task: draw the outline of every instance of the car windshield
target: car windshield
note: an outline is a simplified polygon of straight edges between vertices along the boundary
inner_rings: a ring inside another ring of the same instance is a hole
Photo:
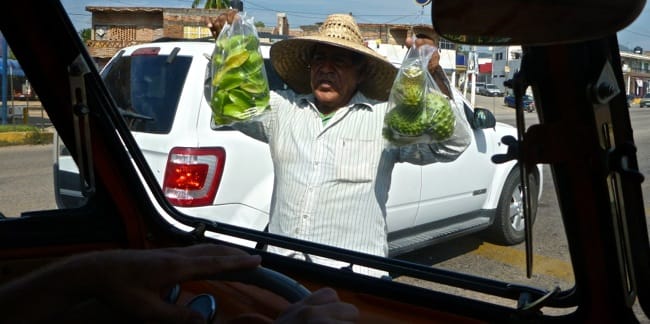
[[[512,155],[504,138],[518,136],[517,119],[512,91],[497,80],[510,80],[521,65],[521,46],[470,47],[438,39],[440,55],[439,72],[445,75],[448,93],[433,81],[426,85],[431,97],[416,91],[413,101],[441,103],[450,110],[426,122],[389,113],[410,105],[408,96],[396,98],[391,90],[402,87],[393,79],[383,82],[381,75],[403,75],[410,54],[406,46],[411,25],[430,20],[429,14],[397,8],[389,14],[352,14],[364,37],[357,52],[374,51],[371,60],[358,65],[339,59],[337,49],[314,47],[283,47],[283,38],[270,40],[284,27],[289,38],[313,37],[331,13],[351,11],[346,5],[305,5],[308,14],[281,3],[268,4],[281,16],[270,16],[253,2],[246,3],[257,24],[257,38],[265,49],[234,58],[225,55],[222,61],[214,57],[215,39],[199,49],[190,44],[211,34],[198,17],[178,18],[180,8],[157,7],[154,2],[129,10],[110,10],[105,7],[80,7],[73,1],[62,1],[98,67],[102,65],[101,78],[144,157],[154,183],[148,190],[165,198],[161,211],[169,225],[181,228],[179,220],[198,219],[214,226],[207,236],[323,264],[433,290],[441,290],[502,305],[511,302],[470,289],[484,280],[506,289],[572,292],[576,283],[553,175],[548,164],[540,163],[522,168],[512,156],[497,163],[493,157]],[[91,201],[90,178],[79,178],[80,167],[57,137],[57,133],[25,76],[11,75],[8,122],[26,125],[39,139],[27,145],[0,146],[2,193],[0,216],[17,217],[32,210],[79,208]],[[319,109],[327,96],[315,97],[310,87],[320,85],[321,94],[337,91],[332,74],[312,75],[319,66],[344,67],[378,68],[353,81],[369,86],[337,110]],[[638,100],[650,97],[650,79],[647,74],[648,56],[628,56],[639,62],[626,76],[626,95],[635,95],[628,112],[634,129],[648,129],[650,120]],[[216,224],[226,224],[257,232],[277,240],[275,245],[218,233]],[[259,51],[268,89],[261,89],[250,69],[229,84],[229,73],[251,62]],[[635,131],[641,173],[650,174],[650,134]],[[529,226],[533,241],[532,274],[527,276],[526,231]],[[466,59],[478,53],[489,55],[490,70],[481,61],[473,72]],[[558,313],[570,313],[575,299],[557,299],[553,308]],[[338,260],[338,252],[354,260],[360,254],[371,259],[377,267]],[[473,79],[478,86],[501,92],[474,96],[469,88]],[[526,127],[541,123],[537,112],[520,115]],[[280,53],[274,65],[267,50],[273,45]],[[643,183],[646,211],[650,206],[648,181]],[[534,109],[533,91],[522,97]],[[384,260],[394,267],[390,271],[378,269]],[[41,195],[25,199],[27,187]],[[174,46],[157,40],[173,35]],[[126,4],[108,1],[109,7],[124,8]],[[294,48],[309,49],[290,57]],[[149,15],[152,6],[164,14]]]

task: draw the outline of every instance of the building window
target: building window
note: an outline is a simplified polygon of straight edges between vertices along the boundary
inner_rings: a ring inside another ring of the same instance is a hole
[[[107,26],[101,26],[97,25],[99,26],[95,26],[94,32],[95,30],[95,40],[106,40],[108,37],[107,32],[108,34],[109,27]]]
[[[184,26],[183,29],[183,37],[187,39],[191,39],[202,38],[211,37],[212,35],[210,29],[206,27],[200,26]]]
[[[447,49],[454,50],[455,48],[455,44],[446,40],[442,39],[441,39],[439,43],[439,48],[442,49]]]

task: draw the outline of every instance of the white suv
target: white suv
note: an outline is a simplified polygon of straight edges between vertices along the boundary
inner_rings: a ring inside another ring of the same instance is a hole
[[[188,215],[264,231],[267,222],[273,184],[272,160],[267,145],[233,129],[213,127],[209,93],[210,78],[209,59],[214,47],[212,41],[161,41],[124,48],[112,58],[102,71],[101,75],[125,119],[169,202]],[[464,108],[473,129],[472,143],[458,159],[450,163],[437,163],[423,166],[401,163],[394,168],[387,209],[390,255],[396,255],[452,237],[482,231],[493,241],[504,244],[516,244],[522,242],[524,234],[522,199],[519,170],[514,161],[498,164],[491,162],[492,155],[505,153],[507,146],[501,143],[501,138],[507,135],[516,136],[515,127],[495,122],[493,114],[484,109],[473,109],[458,91],[455,98]],[[68,156],[59,154],[56,164],[56,192],[59,205],[69,207],[83,203],[78,184],[78,171]],[[541,194],[542,170],[539,166],[532,175],[533,211]],[[271,90],[285,87],[266,60]],[[268,58],[269,45],[263,45],[263,57]],[[58,150],[66,151],[57,145]]]

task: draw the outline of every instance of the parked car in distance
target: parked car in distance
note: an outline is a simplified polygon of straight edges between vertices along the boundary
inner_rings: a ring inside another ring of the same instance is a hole
[[[475,90],[477,94],[479,90],[479,88],[485,87],[485,83],[483,82],[476,82],[475,85]],[[472,86],[472,82],[469,82],[467,86],[468,91],[471,91]]]
[[[210,98],[209,58],[214,48],[214,41],[162,41],[127,47],[119,51],[101,71],[101,75],[116,104],[124,110],[123,116],[167,199],[186,215],[263,231],[267,223],[274,180],[271,156],[267,145],[229,127],[216,127],[212,121]],[[469,148],[455,161],[448,163],[436,163],[423,166],[405,163],[395,165],[387,207],[390,255],[396,255],[451,238],[481,231],[493,242],[509,245],[521,243],[524,238],[523,207],[519,168],[514,161],[498,164],[492,163],[491,156],[506,153],[507,146],[500,142],[504,136],[517,136],[513,126],[497,122],[489,110],[472,107],[456,89],[456,103],[464,107],[473,130],[473,138]],[[59,153],[55,190],[60,207],[79,206],[78,197],[84,197],[74,185],[81,182],[70,180],[79,174],[69,157]],[[190,189],[181,181],[184,174],[170,173],[170,168],[204,172],[203,183],[196,184]],[[285,87],[268,61],[269,45],[261,45],[271,90],[279,90]],[[542,169],[540,165],[532,174],[534,209],[541,194]]]
[[[504,92],[496,86],[497,85],[487,83],[480,86],[479,87],[477,83],[477,88],[476,90],[478,94],[491,97],[500,97],[504,96]]]
[[[486,83],[484,82],[476,82],[475,84],[476,88],[482,87],[485,86]],[[470,81],[468,85],[468,87],[471,87],[472,86],[472,82]]]
[[[646,107],[650,107],[650,93],[646,93],[643,97],[640,98],[639,105],[640,108]]]
[[[535,106],[533,97],[529,95],[523,95],[522,100],[522,106],[524,110],[528,112],[532,112],[535,111]],[[516,107],[515,102],[515,96],[512,94],[510,94],[504,97],[504,104],[509,107],[515,108]]]

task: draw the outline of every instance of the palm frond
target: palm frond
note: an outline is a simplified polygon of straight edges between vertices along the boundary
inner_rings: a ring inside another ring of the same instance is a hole
[[[199,3],[205,2],[204,8],[207,9],[226,9],[230,8],[231,4],[231,0],[193,0],[192,7],[192,8],[196,8],[201,4]]]

